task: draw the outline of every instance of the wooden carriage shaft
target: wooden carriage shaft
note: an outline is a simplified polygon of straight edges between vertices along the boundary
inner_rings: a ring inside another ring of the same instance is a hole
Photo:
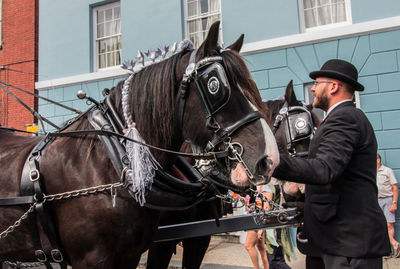
[[[268,221],[264,224],[257,224],[254,219],[255,216],[260,218],[267,215],[263,213],[249,214],[224,218],[219,219],[220,224],[218,227],[215,219],[204,220],[200,221],[176,224],[159,227],[155,237],[154,242],[159,242],[173,240],[179,240],[187,238],[211,235],[221,233],[262,229],[267,229],[300,226],[299,220],[295,218],[283,223],[279,222],[276,217],[278,213],[285,213],[289,216],[295,216],[296,212],[295,207],[290,209],[272,211],[268,211]]]

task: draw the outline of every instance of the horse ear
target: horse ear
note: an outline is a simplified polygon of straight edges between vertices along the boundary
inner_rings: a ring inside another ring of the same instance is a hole
[[[293,88],[293,80],[291,80],[287,86],[286,88],[285,95],[285,99],[287,102],[289,106],[293,106],[297,105],[298,101]]]
[[[207,56],[214,54],[210,52],[213,50],[216,50],[217,46],[219,31],[219,29],[220,21],[216,21],[216,22],[212,24],[210,28],[207,36],[199,48],[198,51],[197,57],[201,58]]]
[[[241,35],[234,43],[229,46],[228,47],[228,48],[233,50],[237,52],[241,52],[240,51],[243,44],[244,36],[244,34],[241,34]]]

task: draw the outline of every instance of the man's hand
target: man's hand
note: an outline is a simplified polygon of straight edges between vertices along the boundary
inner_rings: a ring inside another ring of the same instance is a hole
[[[295,207],[299,210],[298,211],[304,212],[304,202],[298,201],[294,201],[290,202],[287,202],[282,204],[283,207],[286,208],[291,208]]]

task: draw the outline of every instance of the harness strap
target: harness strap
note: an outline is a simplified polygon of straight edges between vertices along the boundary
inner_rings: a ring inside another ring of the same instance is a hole
[[[224,140],[235,132],[240,128],[261,118],[263,117],[259,111],[253,111],[240,120],[229,126],[221,129],[217,131],[216,135],[213,139],[213,140],[208,142],[207,146],[204,151],[208,151],[214,148],[219,144],[223,142],[224,142]]]
[[[18,197],[14,197],[0,198],[0,206],[11,206],[18,205],[31,204],[35,202],[34,197],[32,196],[22,196]]]
[[[115,169],[120,176],[122,171],[129,168],[129,161],[125,149],[119,141],[116,136],[105,136],[98,134],[99,139],[103,145],[106,151],[107,155],[110,159]],[[114,132],[113,126],[110,122],[110,120],[105,118],[104,115],[107,112],[104,112],[99,109],[92,109],[88,115],[88,119],[91,124],[96,130],[103,131]]]
[[[34,247],[35,252],[34,253],[37,260],[37,261],[42,262],[45,264],[46,268],[51,269],[51,268],[46,255],[42,248],[39,231],[37,223],[37,216],[36,211],[33,211],[32,213],[28,215],[28,221],[30,228],[30,232]]]
[[[42,190],[40,169],[39,163],[42,155],[47,146],[51,144],[54,140],[54,137],[50,138],[46,137],[37,144],[30,154],[25,163],[22,174],[20,192],[23,197],[31,196],[36,203],[35,209],[34,213],[30,214],[28,219],[31,226],[31,234],[35,249],[35,255],[38,261],[43,263],[49,269],[53,268],[41,244],[40,235],[37,225],[36,218],[40,221],[43,230],[50,243],[51,247],[50,255],[52,259],[52,261],[58,263],[61,268],[63,269],[67,267],[67,263],[65,260],[61,251],[61,240],[60,240],[50,214],[49,209],[45,207],[41,201],[43,201],[44,195]]]
[[[110,114],[111,114],[109,118],[110,122],[112,123],[116,122],[116,124],[113,124],[113,126],[116,131],[121,133],[123,131],[124,127],[124,125],[122,121],[117,112],[112,104],[110,99],[110,95],[107,95],[105,99],[105,102],[107,106],[111,113],[107,113]]]
[[[178,111],[178,125],[179,133],[182,133],[183,127],[183,121],[186,102],[186,99],[188,92],[191,80],[192,80],[192,74],[194,70],[195,66],[195,59],[197,51],[197,49],[193,50],[190,56],[189,63],[182,80],[181,83],[179,98],[179,103],[177,113]]]

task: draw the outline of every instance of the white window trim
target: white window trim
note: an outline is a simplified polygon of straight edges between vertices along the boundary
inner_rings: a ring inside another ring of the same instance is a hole
[[[188,13],[187,0],[181,0],[183,1],[184,11],[184,33],[185,39],[189,39],[189,35],[187,27],[187,22],[195,19],[207,17],[218,14],[217,12],[212,13],[207,15],[201,15],[197,17],[194,17],[188,18]],[[222,0],[219,0],[220,9],[219,13],[220,17],[220,25],[219,29],[220,37],[219,37],[222,43],[223,43],[222,16]]]
[[[97,26],[97,20],[96,11],[100,9],[103,9],[111,7],[121,6],[120,1],[116,1],[111,3],[94,7],[93,7],[92,11],[93,17],[92,15],[93,20],[92,25],[93,45],[92,43],[93,51],[93,70],[96,71],[103,71],[115,69],[116,67],[120,67],[121,65],[114,66],[103,68],[98,68],[98,57],[97,53],[98,49],[98,43],[96,42],[97,36],[97,29],[96,24]],[[122,57],[122,48],[121,50],[121,59]],[[121,36],[122,38],[122,34],[121,32]],[[121,23],[122,25],[122,20]],[[119,35],[114,35],[117,36]]]
[[[304,45],[334,40],[367,34],[371,34],[386,31],[400,29],[400,16],[396,16],[388,18],[369,21],[361,23],[342,26],[318,31],[314,31],[291,35],[265,40],[258,41],[244,44],[241,51],[243,55],[255,53],[275,50]]]
[[[355,91],[354,97],[355,101],[355,104],[357,108],[361,109],[360,97],[360,93],[359,91]]]
[[[300,22],[301,32],[309,32],[325,30],[352,24],[351,2],[350,0],[343,0],[345,1],[346,15],[346,21],[344,22],[327,24],[310,28],[306,28],[305,26],[304,7],[304,0],[298,0],[298,9]]]

